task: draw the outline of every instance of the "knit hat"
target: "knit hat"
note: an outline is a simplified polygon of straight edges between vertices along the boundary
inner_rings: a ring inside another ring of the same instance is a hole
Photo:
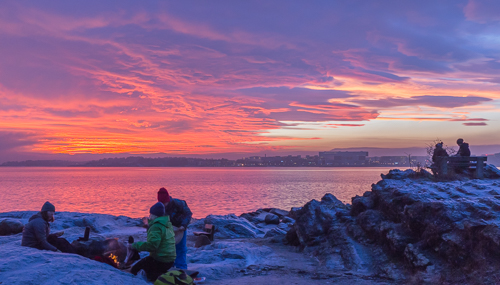
[[[47,203],[46,201],[42,207],[41,211],[43,212],[44,211],[50,211],[55,212],[55,206],[49,202],[47,200]]]
[[[159,189],[158,194],[158,201],[164,204],[170,202],[170,197],[168,191],[163,187]]]
[[[165,214],[165,209],[164,205],[160,202],[155,203],[150,209],[150,214],[152,214],[158,217],[164,216]]]

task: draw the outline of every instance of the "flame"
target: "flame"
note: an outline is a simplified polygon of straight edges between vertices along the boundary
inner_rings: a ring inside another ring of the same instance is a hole
[[[108,256],[109,258],[113,260],[113,261],[116,265],[118,268],[119,264],[118,257],[112,253],[111,252]]]

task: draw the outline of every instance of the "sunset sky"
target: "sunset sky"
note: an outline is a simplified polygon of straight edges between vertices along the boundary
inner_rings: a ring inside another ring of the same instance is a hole
[[[314,152],[338,148],[420,148],[439,137],[452,147],[460,136],[478,153],[481,145],[490,152],[500,152],[500,0],[403,1],[352,1],[2,1],[0,5],[0,161],[57,157],[64,155],[100,154],[110,157],[122,154],[214,155],[222,157],[235,153],[245,155]]]

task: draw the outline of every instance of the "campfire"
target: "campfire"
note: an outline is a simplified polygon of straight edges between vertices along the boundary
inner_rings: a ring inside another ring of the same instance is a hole
[[[119,261],[119,257],[116,255],[114,251],[109,251],[107,252],[106,252],[100,256],[95,256],[94,260],[108,264],[116,268],[121,269],[125,266],[124,265],[123,263]]]
[[[116,254],[110,253],[109,253],[107,257],[107,259],[110,261],[106,263],[108,263],[116,268],[120,268],[120,262],[118,260],[118,256],[114,255]]]

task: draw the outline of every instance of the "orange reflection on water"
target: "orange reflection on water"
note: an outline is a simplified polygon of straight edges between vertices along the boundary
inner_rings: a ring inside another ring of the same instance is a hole
[[[95,213],[141,217],[148,215],[150,207],[155,203],[158,189],[164,185],[173,197],[186,200],[195,217],[200,218],[212,214],[239,214],[256,210],[260,208],[274,207],[288,210],[292,207],[301,206],[312,199],[319,199],[326,193],[332,193],[344,202],[350,203],[350,198],[370,190],[370,185],[380,180],[380,173],[388,171],[383,168],[164,168],[23,168],[0,168],[0,208],[2,212],[13,211],[38,211],[46,200],[56,205],[56,211]]]

